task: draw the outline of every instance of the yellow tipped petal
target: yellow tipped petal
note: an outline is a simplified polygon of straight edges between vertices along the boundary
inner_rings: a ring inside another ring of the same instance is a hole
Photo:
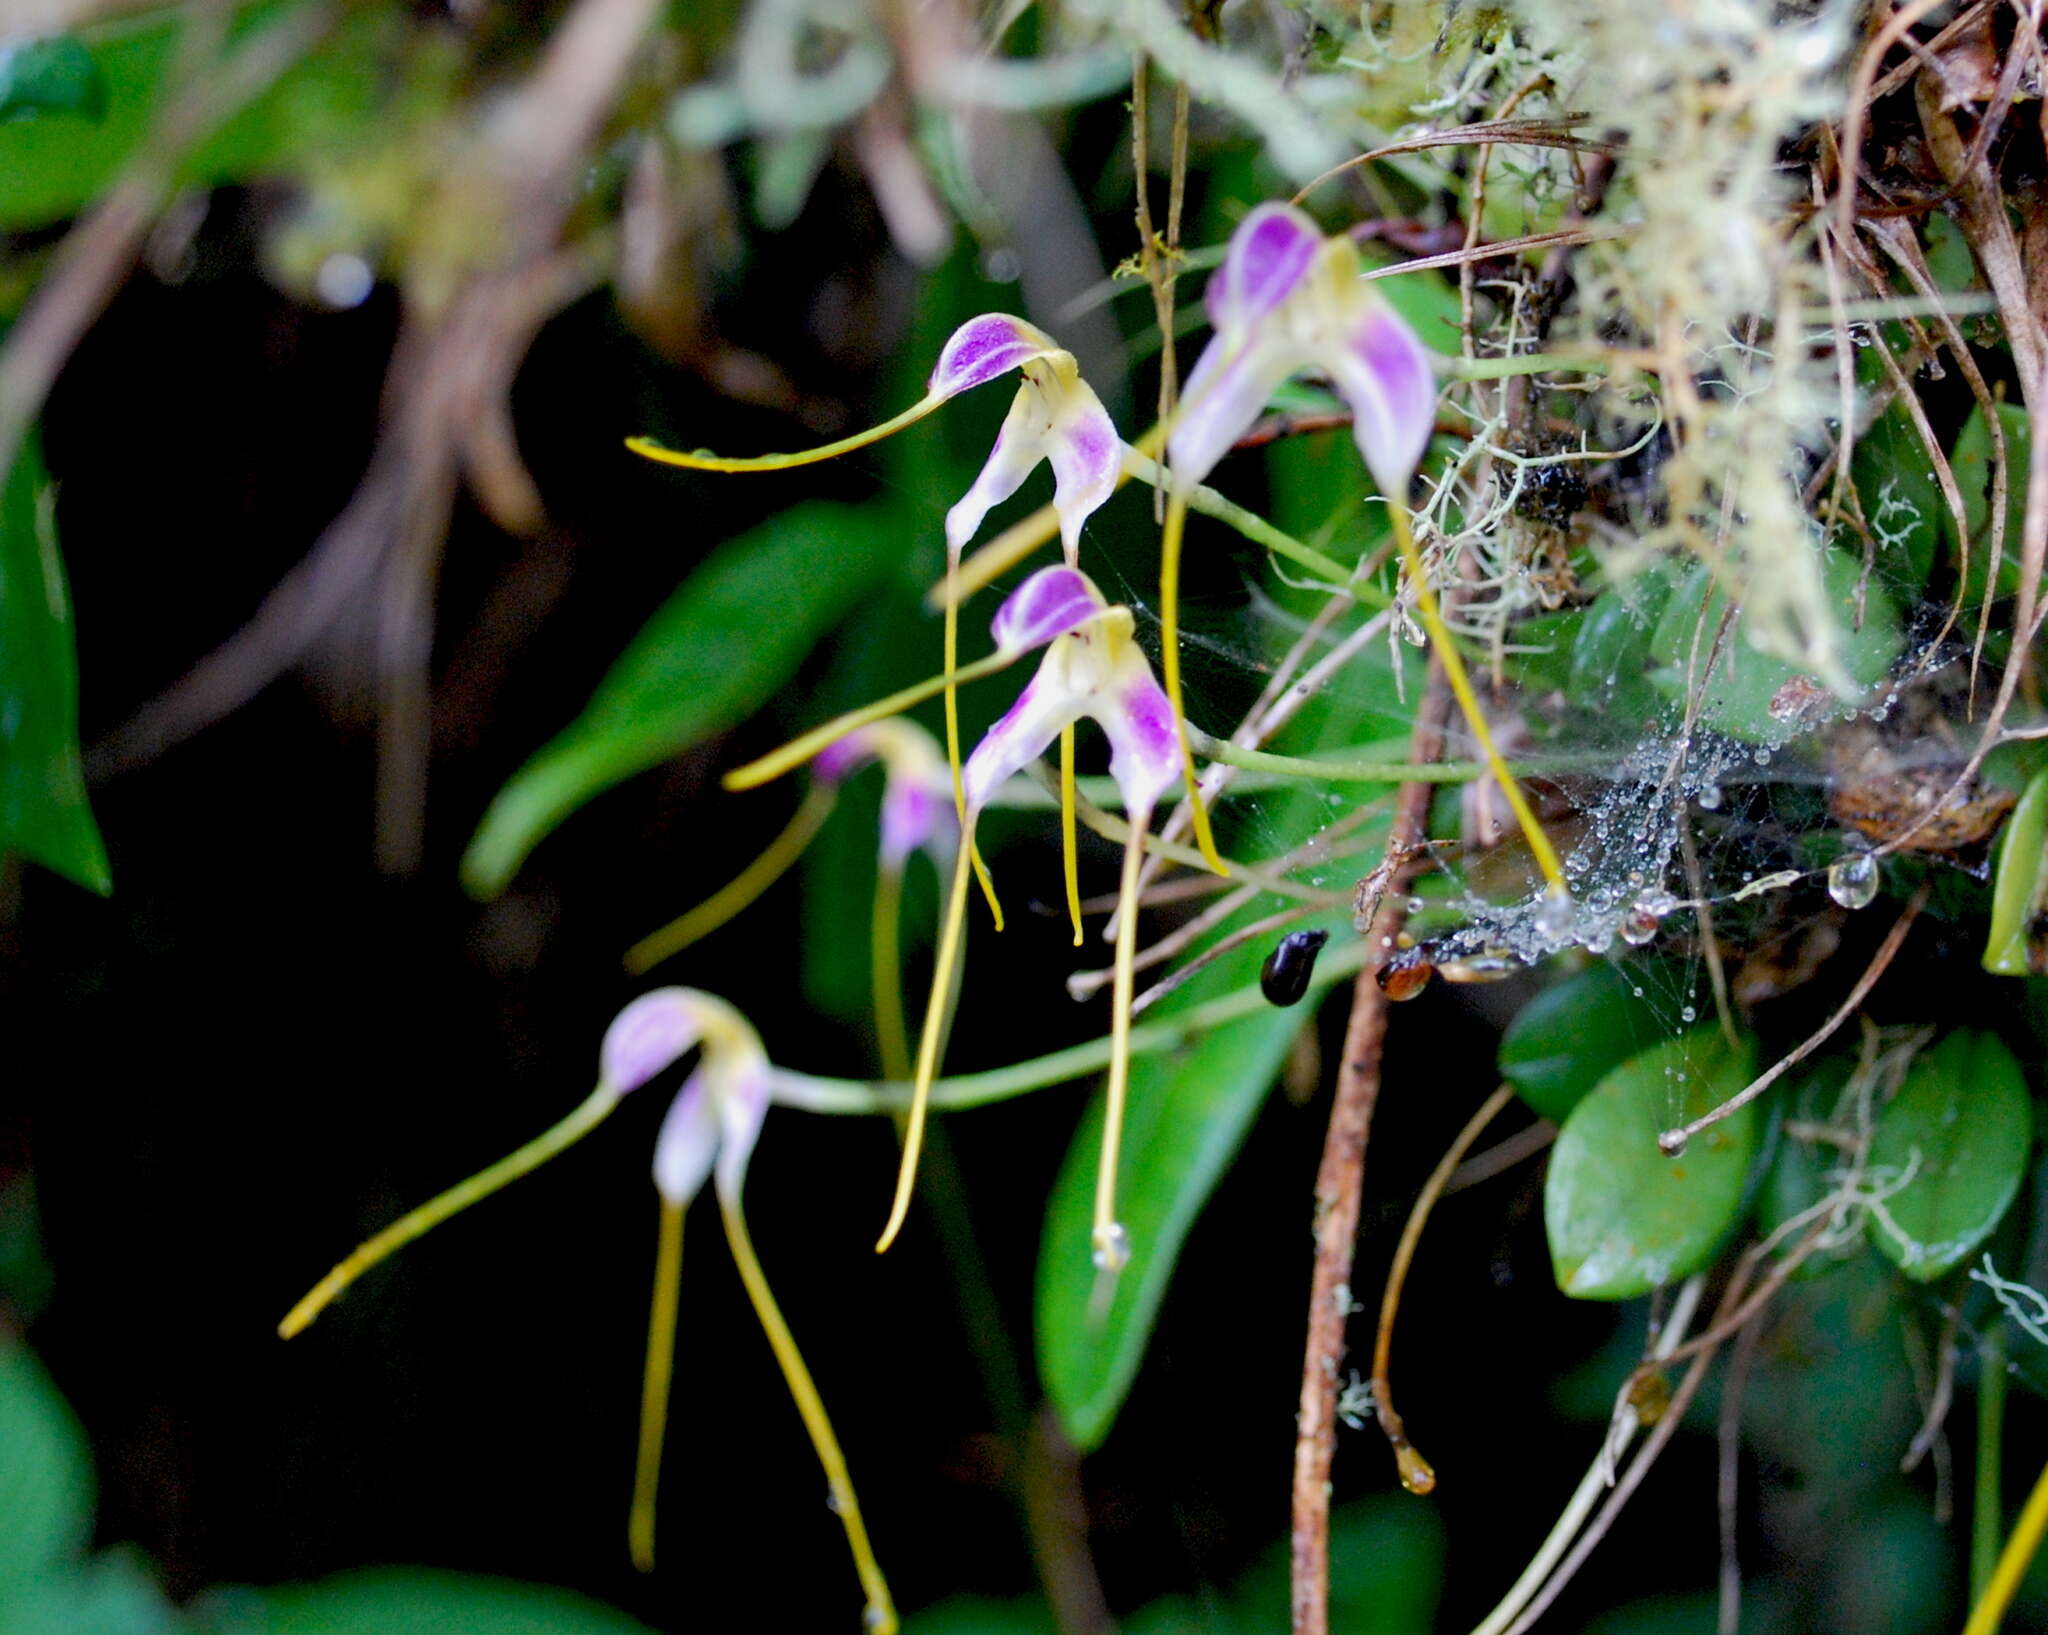
[[[899,713],[950,687],[994,674],[1012,661],[1012,656],[998,651],[970,664],[930,678],[867,705],[845,713],[760,758],[726,774],[722,786],[734,791],[757,787],[804,764],[835,741],[858,728]]]
[[[555,1125],[509,1155],[415,1209],[365,1242],[338,1264],[294,1306],[278,1326],[279,1337],[289,1340],[304,1329],[333,1301],[365,1273],[405,1245],[423,1235],[442,1222],[548,1161],[594,1129],[617,1105],[618,1095],[609,1085],[600,1085],[584,1103]]]
[[[1162,681],[1173,713],[1196,846],[1207,866],[1216,874],[1227,877],[1230,871],[1218,852],[1195,770],[1187,730],[1180,676],[1178,636],[1178,602],[1180,561],[1187,509],[1186,492],[1177,489],[1169,499],[1162,532],[1161,597]]]
[[[864,1627],[874,1635],[896,1635],[899,1625],[887,1583],[872,1550],[844,1456],[819,1393],[770,1290],[754,1249],[737,1199],[720,1194],[721,1213],[737,1269],[827,1478],[833,1506],[843,1525],[866,1600]]]
[[[1530,807],[1518,783],[1498,751],[1458,649],[1442,617],[1417,549],[1406,510],[1397,497],[1389,497],[1388,510],[1406,573],[1414,590],[1417,612],[1431,642],[1441,656],[1447,680],[1484,760],[1508,800],[1551,894],[1560,900],[1569,896],[1558,855]]]
[[[819,782],[811,787],[790,823],[740,875],[704,902],[632,946],[623,958],[627,971],[638,975],[680,952],[732,919],[755,901],[798,860],[822,826],[837,801],[833,787]]]
[[[948,1002],[964,924],[973,836],[971,823],[963,832],[935,963],[916,1065],[912,1104],[904,1129],[902,1157],[890,1214],[876,1247],[878,1253],[887,1251],[899,1233],[907,1216],[921,1149],[932,1083],[935,1078]]]
[[[1071,725],[1061,730],[1060,738],[1060,789],[1062,856],[1066,899],[1073,932],[1073,946],[1080,947],[1083,943],[1083,921],[1079,897],[1075,794],[1075,730]]]
[[[707,450],[687,451],[672,450],[647,437],[627,438],[626,447],[632,452],[662,464],[696,470],[729,473],[775,471],[821,462],[884,439],[934,411],[947,397],[929,394],[905,410],[875,426],[834,442],[793,453],[774,453],[751,457],[718,456]]]
[[[1134,995],[1135,947],[1140,872],[1150,812],[1131,812],[1120,883],[1114,972],[1111,1044],[1103,1134],[1096,1185],[1093,1236],[1095,1264],[1106,1279],[1120,1272],[1129,1255],[1128,1239],[1116,1216],[1117,1177],[1128,1087],[1132,1004]]]
[[[661,1203],[655,1283],[651,1306],[633,1494],[629,1517],[629,1550],[634,1567],[643,1573],[653,1571],[656,1502],[671,1382],[678,1302],[684,1209],[681,1204],[664,1198]]]

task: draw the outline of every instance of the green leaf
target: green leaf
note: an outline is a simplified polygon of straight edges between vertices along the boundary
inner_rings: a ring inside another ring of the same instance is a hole
[[[189,1628],[165,1596],[148,1565],[128,1546],[99,1555],[80,1566],[19,1587],[22,1594],[0,1594],[0,1635],[172,1635]]]
[[[1938,540],[1953,529],[1953,522],[1916,428],[1902,407],[1894,403],[1857,440],[1850,468],[1861,509],[1878,541],[1877,560],[1896,589],[1917,594],[1932,570]]]
[[[420,1569],[375,1569],[310,1583],[264,1589],[236,1627],[244,1635],[650,1635],[645,1626],[609,1607],[563,1590],[499,1579]]]
[[[1645,674],[1652,636],[1671,592],[1670,578],[1660,572],[1646,572],[1598,596],[1584,611],[1572,647],[1565,686],[1568,699],[1581,709],[1596,710],[1608,719],[1628,723],[1654,721],[1665,713],[1668,706]]]
[[[1881,1114],[1872,1138],[1868,1163],[1873,1170],[1911,1178],[1873,1214],[1873,1236],[1878,1248],[1914,1281],[1933,1281],[1966,1260],[1996,1227],[2017,1193],[2032,1142],[2032,1111],[2022,1067],[2009,1050],[1989,1033],[1958,1029],[1915,1058],[1897,1095]]]
[[[1556,1144],[1546,1182],[1545,1219],[1556,1281],[1564,1293],[1581,1299],[1631,1299],[1697,1271],[1710,1262],[1739,1220],[1748,1170],[1758,1150],[1760,1110],[1754,1102],[1694,1137],[1683,1154],[1668,1158],[1657,1148],[1658,1133],[1702,1115],[1741,1090],[1752,1076],[1753,1048],[1731,1050],[1715,1029],[1699,1028],[1656,1045],[1609,1072],[1568,1116]]]
[[[0,122],[52,114],[74,115],[97,122],[106,111],[106,88],[89,50],[77,39],[65,34],[0,44]]]
[[[657,612],[606,675],[580,715],[516,773],[492,802],[462,861],[462,881],[473,895],[489,898],[504,889],[534,845],[590,798],[745,719],[786,683],[809,652],[902,552],[906,525],[895,508],[816,502],[801,505],[719,547]]]
[[[0,1346],[0,1590],[31,1588],[70,1571],[90,1537],[93,1505],[93,1478],[86,1437],[54,1383],[27,1347],[16,1343]]]
[[[1793,723],[1773,715],[1771,705],[1783,686],[1810,674],[1754,647],[1748,638],[1747,617],[1736,617],[1723,642],[1720,658],[1702,684],[1698,725],[1749,741],[1776,745],[1792,735]],[[1837,613],[1837,658],[1854,684],[1868,689],[1885,676],[1904,645],[1897,614],[1887,591],[1874,578],[1864,589],[1864,620],[1859,629],[1853,619],[1861,561],[1840,550],[1824,550],[1820,566],[1828,605]],[[1667,697],[1679,701],[1687,696],[1697,633],[1698,668],[1704,669],[1727,606],[1727,593],[1703,564],[1681,580],[1652,635],[1653,683]]]
[[[1620,966],[1603,960],[1548,988],[1522,1007],[1501,1038],[1497,1066],[1527,1105],[1543,1117],[1561,1122],[1610,1071],[1668,1033],[1655,1008],[1637,994],[1638,981]]]
[[[1965,607],[1974,606],[1981,598],[1989,563],[1993,450],[1990,426],[1980,405],[1972,411],[1950,452],[1950,464],[1962,497],[1970,560],[1964,583]],[[2028,413],[2021,404],[1999,404],[1999,419],[2006,446],[2008,469],[2005,522],[1996,592],[2000,597],[2016,594],[2019,583],[2019,545],[2024,517],[2030,445]],[[1954,520],[1944,505],[1940,513],[1951,549],[1960,561],[1960,546],[1955,537]]]
[[[17,852],[104,896],[112,886],[106,851],[88,805],[77,739],[77,678],[69,595],[55,535],[52,496],[35,434],[28,434],[0,491],[0,851]]]
[[[1314,1020],[1313,1007],[1264,1010],[1208,1034],[1182,1051],[1132,1062],[1119,1183],[1119,1213],[1131,1239],[1131,1255],[1101,1322],[1089,1315],[1096,1275],[1091,1256],[1093,1196],[1103,1123],[1102,1098],[1092,1100],[1054,1186],[1039,1261],[1036,1325],[1041,1376],[1069,1438],[1084,1451],[1100,1444],[1127,1394],[1187,1233],[1276,1079],[1294,1035]],[[1255,981],[1267,947],[1257,942],[1234,951],[1161,1002],[1149,1015],[1166,1016]]]
[[[2019,976],[2048,974],[2048,769],[2032,778],[2007,820],[1999,841],[1990,922],[1982,964],[1992,974]]]

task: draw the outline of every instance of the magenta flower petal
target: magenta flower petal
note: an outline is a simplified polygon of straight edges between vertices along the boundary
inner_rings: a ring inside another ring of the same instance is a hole
[[[1401,501],[1427,446],[1436,415],[1437,385],[1429,355],[1407,323],[1384,301],[1376,299],[1363,305],[1342,350],[1324,361],[1337,388],[1354,413],[1354,438],[1367,466],[1390,498]]]
[[[1062,566],[1042,569],[1026,580],[1004,601],[992,621],[991,632],[999,651],[1014,657],[1038,647],[1100,615],[1106,604],[1094,585],[1080,571]]]
[[[940,834],[943,823],[952,817],[951,799],[942,799],[931,787],[907,777],[891,776],[885,789],[880,812],[880,857],[885,868],[900,868],[911,854],[931,846]]]
[[[1170,701],[1143,662],[1131,667],[1109,707],[1090,710],[1112,745],[1110,772],[1123,798],[1131,823],[1142,824],[1163,794],[1181,779],[1179,738]]]
[[[1077,552],[1082,524],[1114,493],[1122,465],[1123,445],[1108,414],[1093,391],[1078,380],[1047,434],[1045,452],[1055,477],[1055,505],[1067,557],[1071,561]]]
[[[708,1069],[701,1068],[688,1079],[672,1103],[657,1135],[652,1172],[660,1197],[678,1207],[686,1206],[696,1195],[710,1173],[720,1145],[719,1121],[707,1083]]]
[[[811,762],[812,775],[820,781],[832,784],[840,783],[863,767],[878,754],[869,727],[858,728],[829,744]]]
[[[928,392],[935,397],[950,397],[996,378],[1055,348],[1048,336],[1023,320],[1006,314],[984,314],[960,326],[947,341],[930,378]]]
[[[620,1096],[630,1092],[662,1072],[700,1043],[703,1033],[703,1014],[693,995],[686,989],[671,987],[653,991],[627,1004],[607,1030],[600,1049],[601,1080]]]
[[[1019,695],[1009,711],[986,733],[969,758],[962,779],[968,813],[976,813],[1005,781],[1043,754],[1062,730],[1080,719],[1086,700],[1063,687],[1049,672],[1053,666],[1048,662]]]
[[[1306,363],[1291,347],[1268,347],[1219,333],[1203,351],[1183,390],[1181,410],[1168,444],[1169,466],[1177,482],[1199,484],[1260,415],[1281,383]]]
[[[1267,202],[1249,213],[1233,234],[1224,259],[1204,292],[1208,311],[1219,336],[1233,335],[1274,310],[1303,284],[1325,240],[1308,215],[1290,205]]]

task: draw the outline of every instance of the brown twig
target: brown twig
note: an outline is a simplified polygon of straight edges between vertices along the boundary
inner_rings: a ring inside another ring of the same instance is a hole
[[[1720,1546],[1719,1601],[1717,1635],[1739,1635],[1742,1584],[1738,1532],[1741,1418],[1750,1371],[1763,1328],[1761,1309],[1740,1329],[1723,1384],[1723,1396],[1718,1432],[1717,1512]]]
[[[1337,1396],[1351,1301],[1349,1289],[1359,1219],[1367,1141],[1379,1092],[1389,1004],[1370,965],[1358,975],[1315,1192],[1314,1229],[1316,1243],[1297,1427],[1291,1511],[1291,1605],[1293,1635],[1328,1635],[1329,1479],[1335,1450]],[[1405,887],[1426,841],[1430,786],[1412,783],[1401,785],[1388,841],[1392,880],[1368,934],[1379,948],[1390,947],[1405,922]],[[1411,740],[1410,758],[1418,764],[1440,757],[1453,699],[1439,658],[1433,657]]]

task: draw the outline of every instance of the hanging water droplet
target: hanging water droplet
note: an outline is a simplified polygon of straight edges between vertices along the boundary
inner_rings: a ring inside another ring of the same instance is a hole
[[[1401,1002],[1414,998],[1426,988],[1435,973],[1435,966],[1426,960],[1417,960],[1400,965],[1387,964],[1380,967],[1376,974],[1378,985],[1390,1001]]]
[[[1128,1262],[1130,1256],[1129,1237],[1125,1228],[1119,1223],[1112,1223],[1096,1232],[1093,1253],[1093,1263],[1098,1271],[1114,1274],[1120,1272]]]
[[[1852,910],[1864,908],[1876,898],[1879,885],[1879,870],[1876,858],[1865,851],[1846,852],[1829,867],[1827,879],[1829,896],[1841,907]]]
[[[1668,1157],[1676,1157],[1682,1155],[1686,1148],[1689,1140],[1687,1132],[1681,1128],[1660,1133],[1657,1139],[1657,1144],[1661,1152]]]
[[[1769,765],[1774,755],[1771,749],[1767,747],[1758,747],[1754,753],[1754,760],[1757,765]]]
[[[1571,929],[1575,913],[1575,904],[1569,892],[1553,888],[1545,894],[1537,910],[1536,921],[1539,929],[1548,936],[1562,936]]]
[[[1709,783],[1700,789],[1696,798],[1699,806],[1708,811],[1718,810],[1722,802],[1722,793],[1718,785]]]
[[[1406,901],[1407,912],[1411,914],[1418,914],[1424,911],[1426,907],[1426,900],[1418,895],[1411,895]]]
[[[1698,1014],[1696,1008],[1690,1004],[1681,1009],[1680,1016],[1683,1022],[1689,1024],[1695,1022]]]
[[[1654,940],[1660,927],[1660,916],[1640,901],[1624,915],[1619,926],[1619,933],[1623,940],[1633,947],[1642,947]]]

